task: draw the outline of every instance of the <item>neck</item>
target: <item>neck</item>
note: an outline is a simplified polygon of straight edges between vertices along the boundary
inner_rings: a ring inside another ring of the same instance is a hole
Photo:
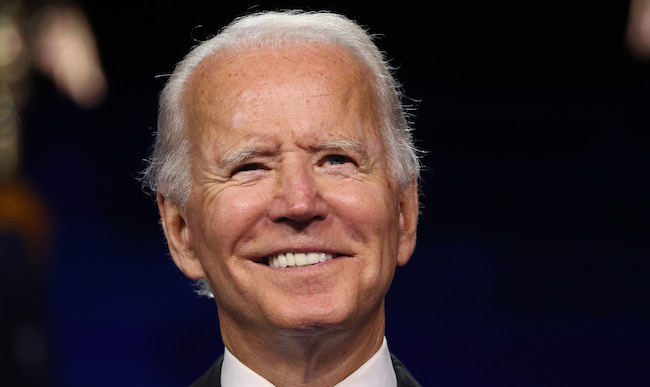
[[[273,384],[280,386],[289,385],[294,386],[335,385],[351,374],[375,354],[382,344],[385,326],[384,308],[382,303],[372,318],[361,326],[343,329],[324,328],[305,331],[262,332],[258,329],[249,331],[243,329],[225,316],[219,315],[223,342],[231,353],[247,366]]]

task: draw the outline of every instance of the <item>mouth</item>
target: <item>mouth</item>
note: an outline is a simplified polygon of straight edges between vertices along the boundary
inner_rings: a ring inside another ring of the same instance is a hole
[[[311,252],[307,253],[283,253],[267,257],[266,262],[270,267],[275,268],[302,267],[313,265],[331,260],[339,256],[333,254],[318,252]]]

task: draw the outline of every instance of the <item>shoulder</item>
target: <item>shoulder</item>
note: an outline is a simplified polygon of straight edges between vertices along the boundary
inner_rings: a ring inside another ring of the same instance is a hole
[[[397,378],[397,383],[398,387],[421,387],[421,384],[417,382],[404,365],[404,364],[391,353],[391,358],[392,362]]]
[[[219,387],[221,386],[220,382],[221,370],[223,360],[223,356],[220,356],[210,368],[206,373],[193,383],[189,387]]]

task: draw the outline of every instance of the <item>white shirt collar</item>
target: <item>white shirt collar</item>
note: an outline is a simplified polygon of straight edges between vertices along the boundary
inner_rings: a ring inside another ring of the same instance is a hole
[[[345,379],[336,385],[336,387],[397,387],[397,382],[385,336],[383,342],[379,350],[367,361],[360,367]],[[242,363],[225,348],[221,374],[221,383],[223,387],[229,387],[233,386],[242,387],[273,387],[273,385]]]

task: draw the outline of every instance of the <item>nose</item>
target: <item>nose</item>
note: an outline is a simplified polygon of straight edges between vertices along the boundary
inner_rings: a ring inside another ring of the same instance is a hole
[[[323,220],[327,214],[327,208],[317,184],[317,178],[309,165],[298,161],[288,162],[280,170],[277,177],[273,201],[269,211],[269,215],[274,222],[284,222],[298,228],[303,227],[314,221]]]

